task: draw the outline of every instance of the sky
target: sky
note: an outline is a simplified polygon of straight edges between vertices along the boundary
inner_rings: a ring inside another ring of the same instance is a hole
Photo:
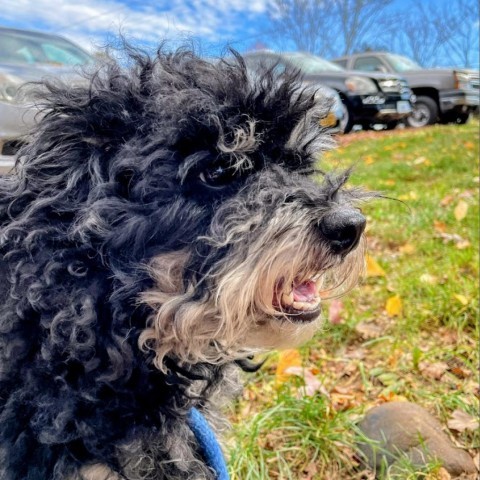
[[[274,0],[0,0],[0,26],[37,30],[59,34],[75,42],[88,51],[94,52],[107,45],[115,44],[120,32],[130,41],[136,44],[156,45],[164,39],[179,41],[187,39],[195,39],[202,48],[201,52],[207,55],[218,55],[227,44],[242,52],[258,45],[274,46],[268,12],[273,10]],[[396,6],[401,9],[407,6],[404,0],[394,0]],[[411,0],[435,4],[446,0]]]
[[[128,39],[136,43],[142,42],[156,44],[164,39],[177,40],[191,39],[198,40],[206,50],[216,52],[228,43],[240,50],[248,49],[258,39],[267,37],[269,28],[267,11],[270,7],[270,0],[74,0],[0,0],[0,26],[38,30],[59,34],[79,44],[90,51],[114,42],[120,31]]]

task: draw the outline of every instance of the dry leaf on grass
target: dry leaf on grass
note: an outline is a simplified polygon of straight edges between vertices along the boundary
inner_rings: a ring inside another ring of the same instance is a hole
[[[463,432],[466,430],[475,431],[479,428],[480,424],[478,419],[468,414],[461,410],[457,409],[452,413],[450,420],[447,421],[447,425],[449,429],[454,430],[459,432]]]
[[[449,205],[453,202],[455,198],[454,195],[450,194],[448,195],[447,195],[441,200],[440,205],[443,207],[445,207]]]
[[[424,273],[419,278],[421,282],[430,285],[434,285],[438,284],[438,277],[435,276],[428,273]]]
[[[299,389],[299,394],[302,396],[314,396],[316,392],[320,392],[329,398],[329,394],[328,392],[314,373],[313,369],[301,367],[293,366],[285,369],[285,374],[298,376],[302,378],[305,382],[305,386]]]
[[[316,476],[318,473],[318,469],[315,463],[311,461],[303,470],[303,474],[305,475],[300,478],[303,480],[313,480]]]
[[[397,316],[401,316],[403,307],[401,298],[398,294],[387,299],[386,305],[386,309],[387,313],[390,317]]]
[[[421,374],[425,377],[430,378],[436,380],[440,380],[444,374],[449,368],[448,364],[444,362],[438,362],[432,363],[424,362],[420,362],[419,367]]]
[[[445,223],[441,221],[435,220],[434,219],[433,226],[434,226],[434,230],[438,233],[445,233],[447,229],[447,227]]]
[[[454,210],[454,215],[457,221],[461,221],[462,220],[466,217],[468,210],[468,205],[464,200],[460,200]]]
[[[465,295],[459,294],[454,294],[453,296],[464,306],[468,305],[469,301],[469,300]]]
[[[399,252],[405,254],[410,254],[415,253],[416,249],[415,245],[414,245],[407,243],[399,247]]]
[[[377,338],[383,335],[384,331],[383,327],[374,323],[362,322],[356,325],[355,330],[365,340]]]
[[[369,277],[385,277],[386,275],[385,271],[382,268],[374,258],[367,254],[366,257],[366,276]]]
[[[279,385],[286,382],[289,376],[286,370],[291,367],[301,367],[302,363],[301,355],[298,350],[294,349],[287,349],[289,350],[284,350],[279,353],[279,359],[277,364],[276,373],[276,384]]]
[[[428,475],[427,480],[451,480],[452,478],[450,474],[444,467],[440,467],[440,469],[436,472],[432,476]]]

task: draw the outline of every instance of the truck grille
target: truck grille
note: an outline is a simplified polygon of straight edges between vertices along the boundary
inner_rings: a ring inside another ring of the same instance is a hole
[[[392,78],[390,79],[384,79],[378,80],[379,85],[382,91],[386,93],[390,93],[407,94],[412,92],[406,80],[397,78]]]
[[[470,74],[469,77],[469,82],[472,88],[478,90],[480,89],[480,85],[479,76]]]

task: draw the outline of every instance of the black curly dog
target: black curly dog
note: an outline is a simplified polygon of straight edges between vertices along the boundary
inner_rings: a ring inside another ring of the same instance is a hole
[[[295,72],[276,75],[273,68],[252,76],[239,55],[212,64],[186,49],[149,56],[130,50],[130,69],[110,61],[91,77],[89,87],[49,82],[40,93],[45,112],[19,156],[15,173],[0,177],[0,480],[215,479],[186,418],[194,407],[219,429],[218,408],[238,390],[240,371],[253,369],[250,359],[256,352],[298,344],[311,336],[318,325],[321,298],[346,290],[362,267],[364,218],[355,205],[370,194],[343,187],[349,172],[332,176],[320,173],[321,185],[312,179],[319,152],[331,143],[317,121],[329,110],[320,95],[301,84]]]

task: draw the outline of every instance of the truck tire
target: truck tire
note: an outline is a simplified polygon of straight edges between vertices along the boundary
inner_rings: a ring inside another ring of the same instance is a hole
[[[460,124],[466,124],[468,121],[470,117],[470,113],[468,112],[462,112],[457,115],[455,119],[455,123]]]
[[[407,123],[410,127],[417,128],[436,123],[438,116],[438,106],[436,102],[433,98],[426,96],[418,96],[416,101],[413,105],[413,111],[411,115],[407,118]]]
[[[343,110],[344,115],[340,122],[340,131],[345,134],[348,133],[352,130],[353,126],[352,116],[348,105],[346,101],[342,98],[342,102]]]

